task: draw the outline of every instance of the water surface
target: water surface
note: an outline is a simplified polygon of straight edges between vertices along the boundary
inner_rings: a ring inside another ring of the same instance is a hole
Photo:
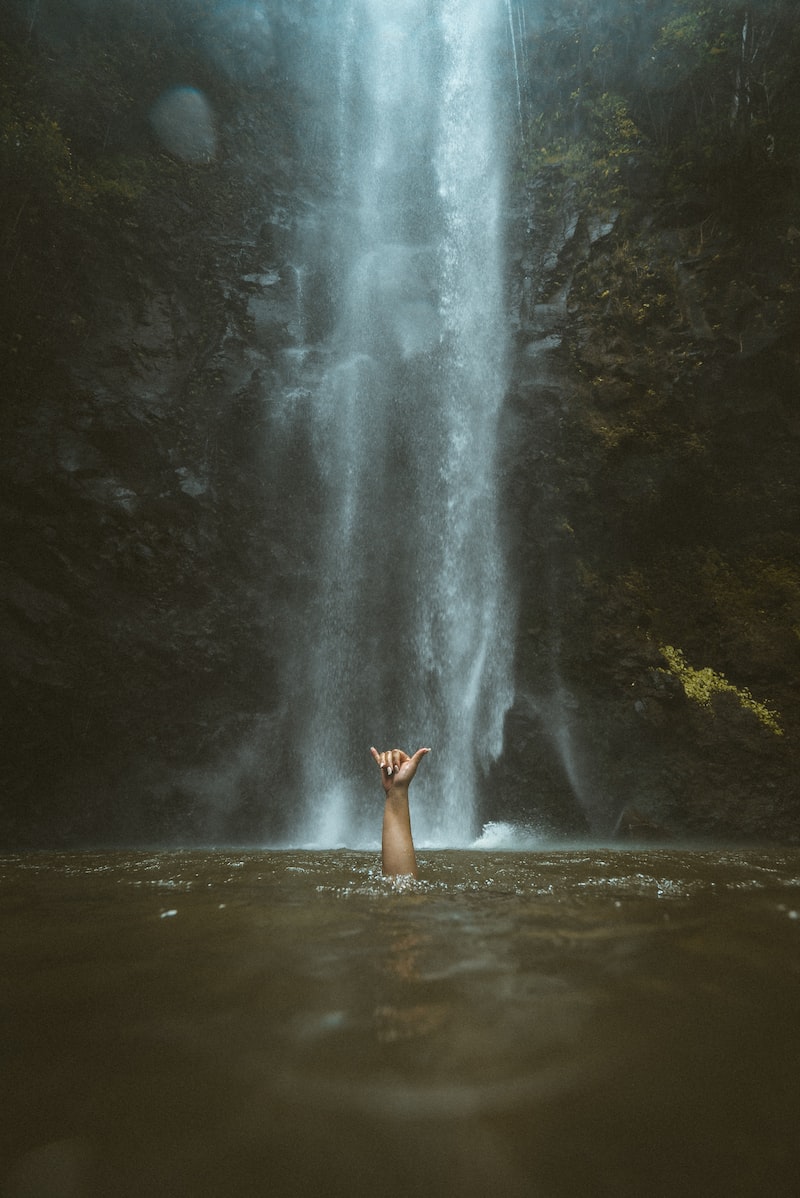
[[[0,1177],[10,1198],[104,1196],[499,1194],[569,1198],[579,1195],[779,1195],[796,1193],[800,1099],[800,851],[615,851],[591,849],[519,853],[433,852],[420,854],[424,880],[401,889],[379,877],[375,855],[349,852],[233,852],[30,854],[0,861],[0,977],[4,1014]]]

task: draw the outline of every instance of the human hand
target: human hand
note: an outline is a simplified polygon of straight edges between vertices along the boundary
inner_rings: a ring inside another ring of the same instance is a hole
[[[379,753],[373,746],[370,751],[374,759],[380,768],[382,785],[387,793],[394,785],[400,785],[406,788],[416,773],[419,763],[424,755],[430,752],[430,748],[420,748],[411,756],[399,749],[388,750]]]

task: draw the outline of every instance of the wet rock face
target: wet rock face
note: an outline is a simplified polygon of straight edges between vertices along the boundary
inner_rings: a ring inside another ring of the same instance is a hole
[[[726,229],[708,243],[698,223],[672,223],[654,191],[645,207],[596,220],[570,203],[568,186],[556,216],[537,222],[538,187],[532,185],[511,222],[513,318],[517,341],[509,406],[507,505],[521,595],[518,654],[521,700],[511,715],[501,794],[521,769],[535,792],[537,777],[561,792],[555,806],[562,831],[581,814],[592,833],[612,836],[625,810],[634,809],[641,827],[679,837],[796,841],[800,828],[793,738],[765,727],[747,706],[746,690],[780,711],[785,732],[796,722],[800,577],[792,560],[797,548],[799,496],[795,470],[797,354],[787,338],[797,305],[789,261],[780,265],[775,252],[783,231],[763,232],[761,267],[754,269],[754,248]],[[660,647],[680,643],[697,670],[709,667],[729,683],[704,706],[692,700],[670,670]]]
[[[115,319],[85,341],[72,363],[74,376],[61,404],[41,404],[14,433],[15,456],[4,472],[7,618],[3,627],[10,667],[3,722],[10,746],[7,787],[10,826],[33,840],[162,836],[161,817],[137,797],[129,774],[204,765],[239,734],[240,709],[259,708],[271,673],[260,575],[267,537],[255,454],[241,451],[258,426],[258,402],[245,384],[218,406],[219,395],[203,364],[224,338],[218,312],[204,308],[190,291],[181,312],[164,280],[161,292],[151,283],[139,314],[125,295],[116,296]]]
[[[4,554],[0,584],[5,602],[0,630],[7,680],[0,706],[5,752],[0,837],[8,844],[256,838],[265,830],[263,763],[277,691],[269,603],[280,602],[281,573],[294,565],[269,497],[268,403],[277,350],[286,343],[285,297],[276,282],[287,232],[282,177],[272,164],[285,153],[284,131],[266,127],[255,103],[247,122],[235,111],[225,136],[259,141],[271,174],[257,176],[234,154],[201,170],[165,163],[125,221],[102,220],[55,263],[30,261],[19,273],[19,327],[2,412],[4,454],[0,470]],[[6,325],[13,329],[12,297],[6,297]],[[302,464],[292,462],[293,479],[302,482]]]

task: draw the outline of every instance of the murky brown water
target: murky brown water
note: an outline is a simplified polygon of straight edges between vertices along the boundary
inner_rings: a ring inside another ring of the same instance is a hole
[[[800,852],[593,851],[422,853],[426,882],[401,893],[377,876],[375,856],[358,853],[249,852],[37,854],[0,860],[0,990],[4,1012],[0,1168],[7,1198],[196,1198],[261,1195],[506,1195],[549,1198],[791,1195],[797,1193],[800,1155]]]

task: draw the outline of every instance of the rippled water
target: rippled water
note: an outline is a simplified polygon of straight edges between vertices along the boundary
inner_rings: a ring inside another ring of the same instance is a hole
[[[0,1177],[10,1198],[405,1194],[567,1196],[600,1195],[787,1195],[797,1193],[800,1039],[800,851],[585,851],[421,853],[424,881],[400,889],[378,876],[375,856],[361,853],[244,852],[33,854],[0,860],[0,983],[4,1011]]]

